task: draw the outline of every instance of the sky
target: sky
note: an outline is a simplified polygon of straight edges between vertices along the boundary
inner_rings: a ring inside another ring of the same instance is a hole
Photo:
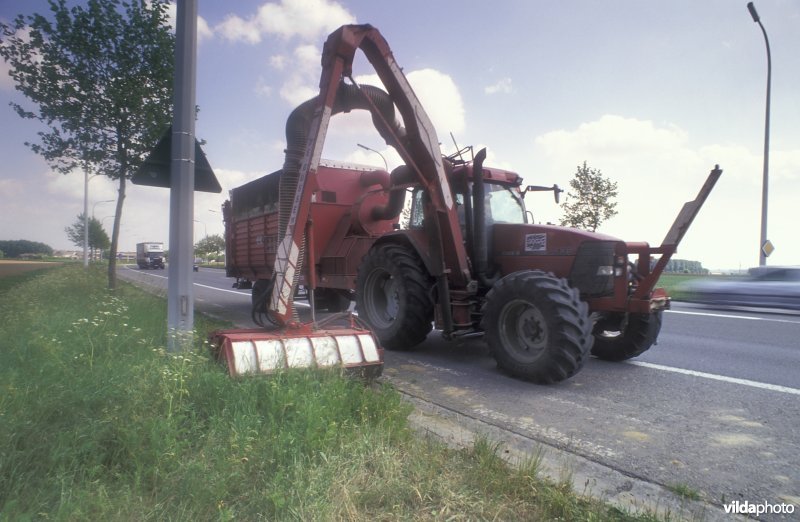
[[[626,240],[660,244],[684,202],[694,199],[710,170],[718,163],[725,172],[674,257],[698,261],[711,270],[744,269],[759,264],[767,65],[765,40],[742,0],[634,0],[498,1],[412,0],[397,2],[366,0],[199,0],[196,133],[223,188],[222,194],[195,193],[194,240],[224,231],[220,208],[230,189],[282,167],[285,119],[294,107],[318,93],[321,47],[329,32],[346,23],[369,23],[380,30],[433,121],[445,154],[454,151],[452,134],[459,146],[487,147],[487,165],[517,171],[526,183],[566,187],[583,161],[619,185],[618,214],[597,230]],[[768,235],[776,249],[767,262],[772,265],[800,265],[800,59],[800,3],[795,0],[757,0],[755,4],[769,38],[772,60]],[[13,101],[31,107],[14,88],[6,63],[0,62],[0,239],[24,239],[43,242],[57,249],[75,249],[64,231],[83,209],[83,173],[57,174],[23,143],[35,139],[40,124],[19,118],[8,104]],[[129,185],[122,215],[120,250],[134,250],[138,241],[168,241],[169,190]],[[322,157],[383,167],[381,156],[356,146],[359,142],[380,152],[395,167],[400,159],[381,139],[364,113],[334,116]],[[117,185],[99,176],[89,181],[89,210],[110,231]],[[525,200],[536,222],[558,222],[563,213],[548,193],[532,193]],[[0,21],[9,22],[18,14],[48,13],[44,0],[0,0]],[[365,57],[358,53],[354,70],[357,80],[373,84],[377,79]]]

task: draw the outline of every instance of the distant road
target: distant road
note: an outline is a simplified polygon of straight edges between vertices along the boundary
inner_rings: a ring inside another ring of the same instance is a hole
[[[659,344],[641,356],[626,363],[611,363],[591,358],[579,375],[554,386],[537,386],[509,377],[498,370],[481,338],[452,343],[442,341],[435,331],[415,352],[386,352],[386,375],[398,388],[420,399],[521,436],[574,453],[628,475],[668,487],[687,487],[715,505],[734,500],[775,503],[800,501],[800,315],[746,311],[715,311],[675,302],[673,310],[666,312]],[[196,308],[251,328],[249,291],[234,290],[222,270],[201,269],[195,275]],[[123,277],[166,288],[165,270],[153,272],[121,267]]]

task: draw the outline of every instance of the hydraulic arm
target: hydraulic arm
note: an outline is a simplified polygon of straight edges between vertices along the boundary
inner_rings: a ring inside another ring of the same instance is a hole
[[[404,74],[396,62],[387,43],[378,30],[369,25],[347,25],[330,35],[324,46],[319,94],[314,103],[313,114],[308,125],[307,140],[301,150],[287,150],[287,162],[291,161],[290,154],[299,158],[299,169],[293,180],[291,175],[281,190],[293,193],[287,215],[284,234],[279,242],[274,271],[274,283],[268,310],[273,321],[282,326],[291,322],[294,291],[302,268],[303,239],[311,202],[311,190],[307,181],[318,169],[330,117],[343,108],[337,105],[337,93],[348,86],[344,79],[349,79],[351,85],[362,91],[352,78],[352,64],[356,50],[361,49],[375,69],[402,117],[405,129],[388,121],[368,95],[363,96],[373,115],[373,122],[388,144],[394,146],[406,164],[413,170],[431,198],[432,211],[432,232],[440,237],[433,254],[433,276],[437,278],[445,293],[449,285],[464,289],[470,280],[470,272],[456,213],[450,211],[454,204],[435,129]]]

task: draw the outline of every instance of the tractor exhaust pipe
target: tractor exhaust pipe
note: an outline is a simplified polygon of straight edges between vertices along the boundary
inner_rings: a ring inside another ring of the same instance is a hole
[[[473,162],[473,217],[474,221],[473,230],[474,231],[473,248],[475,259],[475,265],[476,277],[481,285],[487,287],[491,287],[498,279],[487,277],[488,263],[488,247],[486,223],[485,194],[485,189],[483,173],[483,163],[486,157],[486,149],[482,148],[476,155]]]

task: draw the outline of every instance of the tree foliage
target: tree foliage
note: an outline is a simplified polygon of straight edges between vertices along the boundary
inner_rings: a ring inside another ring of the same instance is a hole
[[[677,259],[670,259],[664,269],[664,272],[669,273],[694,274],[707,274],[709,271],[703,267],[700,261]],[[655,265],[655,259],[653,263]]]
[[[225,251],[225,241],[223,237],[215,234],[216,235],[207,236],[196,243],[194,248],[196,254],[202,257],[206,257],[210,255]]]
[[[50,256],[53,255],[53,249],[48,245],[43,243],[26,240],[0,240],[0,250],[9,258],[17,258],[25,254],[38,254]]]
[[[65,174],[80,169],[86,172],[104,175],[119,182],[117,204],[110,248],[109,287],[116,286],[115,262],[126,182],[156,143],[171,119],[174,37],[167,24],[167,3],[163,0],[88,0],[83,4],[68,8],[65,0],[49,0],[50,15],[18,15],[11,24],[0,24],[0,54],[9,65],[16,87],[36,108],[30,109],[16,103],[11,104],[20,117],[40,121],[47,129],[38,133],[38,141],[25,143],[35,152],[43,157],[53,169]]]
[[[95,251],[108,249],[110,245],[110,240],[100,221],[93,216],[88,219],[89,230],[88,239],[88,247],[91,249],[93,256]],[[64,229],[71,242],[77,246],[82,247],[84,242],[84,214],[77,215],[76,222]]]
[[[564,215],[561,220],[561,225],[588,230],[594,232],[601,224],[617,214],[616,208],[617,204],[614,200],[618,196],[617,183],[606,178],[600,170],[589,168],[585,161],[582,166],[578,166],[576,173],[570,183],[570,189],[563,204]]]

